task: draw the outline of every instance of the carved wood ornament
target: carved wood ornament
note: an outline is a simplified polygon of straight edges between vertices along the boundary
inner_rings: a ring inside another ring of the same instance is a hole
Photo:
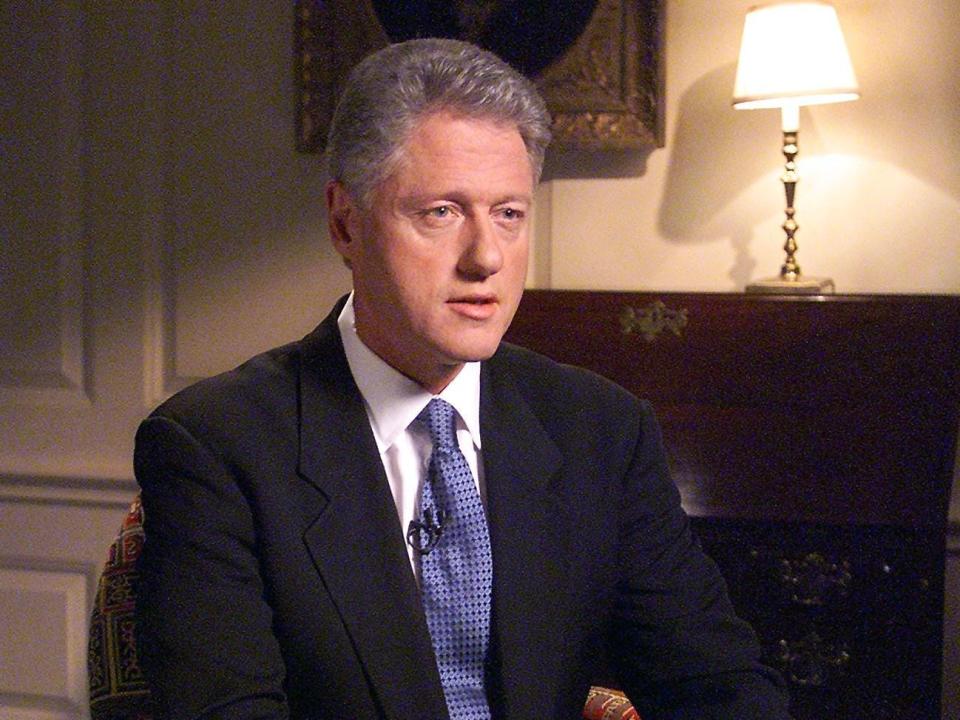
[[[571,149],[604,150],[644,149],[663,146],[663,121],[661,35],[662,11],[660,0],[597,0],[575,38],[557,15],[563,16],[560,0],[547,0],[525,5],[517,0],[479,3],[480,14],[458,12],[453,30],[435,33],[483,42],[484,30],[490,30],[490,37],[503,37],[496,23],[496,13],[527,12],[534,5],[543,16],[558,23],[558,29],[569,40],[544,63],[531,62],[527,70],[544,95],[553,118],[554,147]],[[322,152],[337,97],[351,68],[364,56],[398,38],[387,31],[375,0],[295,0],[295,61],[297,149],[303,152]],[[526,42],[522,35],[511,39],[512,46],[533,55],[540,39]],[[526,58],[522,54],[512,60],[520,68]],[[431,31],[426,25],[417,34]]]

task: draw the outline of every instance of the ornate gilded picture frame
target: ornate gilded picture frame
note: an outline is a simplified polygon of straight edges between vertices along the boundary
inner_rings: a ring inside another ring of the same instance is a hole
[[[393,41],[428,35],[465,38],[494,51],[533,78],[545,96],[553,118],[554,146],[580,150],[646,149],[663,146],[663,66],[661,39],[662,0],[432,0],[398,3],[388,0],[295,0],[295,60],[297,147],[302,152],[321,152],[337,98],[350,69],[365,55]]]

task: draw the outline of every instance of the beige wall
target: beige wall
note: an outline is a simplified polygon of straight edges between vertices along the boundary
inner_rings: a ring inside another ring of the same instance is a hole
[[[649,154],[644,167],[624,178],[558,180],[549,184],[551,253],[549,284],[567,288],[740,290],[750,278],[776,274],[781,262],[783,208],[779,116],[776,110],[734,111],[729,105],[746,0],[680,0],[666,3],[666,146]],[[960,217],[960,92],[956,71],[960,58],[960,9],[953,0],[917,3],[900,0],[841,0],[835,2],[861,86],[862,98],[857,102],[804,108],[801,113],[797,206],[799,261],[807,274],[833,276],[840,292],[960,292],[960,246],[956,233]]]
[[[196,378],[231,366],[253,353],[304,334],[350,282],[328,242],[321,199],[325,177],[319,158],[294,153],[291,85],[292,1],[109,3],[83,0],[67,3],[0,3],[0,63],[16,71],[4,117],[2,183],[0,266],[0,605],[6,620],[0,635],[0,717],[83,718],[83,638],[95,576],[133,488],[130,458],[136,422],[161,398]],[[553,159],[549,179],[539,191],[533,285],[585,288],[737,290],[751,277],[772,274],[780,264],[779,122],[774,111],[734,112],[728,104],[745,0],[667,0],[666,5],[666,147],[645,154],[591,159],[592,174]],[[960,292],[960,147],[960,106],[956,76],[960,14],[953,0],[838,0],[837,4],[864,93],[860,102],[804,110],[801,121],[800,260],[807,273],[832,275],[843,292]],[[944,717],[957,717],[957,594],[950,599],[952,700]],[[952,559],[950,583],[960,577],[960,559]]]

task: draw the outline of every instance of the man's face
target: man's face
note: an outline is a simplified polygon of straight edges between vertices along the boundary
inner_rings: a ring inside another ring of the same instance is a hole
[[[369,210],[359,207],[338,183],[331,183],[327,192],[333,242],[352,267],[357,332],[364,343],[388,363],[435,393],[453,378],[465,362],[485,359],[493,354],[512,319],[521,297],[527,266],[529,224],[533,191],[532,171],[524,144],[515,127],[437,112],[420,122],[406,143],[398,169],[375,190]]]

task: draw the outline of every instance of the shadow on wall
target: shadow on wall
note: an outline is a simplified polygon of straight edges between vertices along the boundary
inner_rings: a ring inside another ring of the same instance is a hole
[[[785,160],[781,151],[780,113],[776,110],[737,111],[732,108],[731,99],[736,64],[730,63],[705,74],[684,93],[680,100],[662,201],[658,216],[658,228],[663,237],[678,243],[715,242],[718,237],[727,237],[734,250],[734,260],[727,274],[736,287],[742,287],[758,274],[757,260],[751,255],[755,227],[785,206],[782,185],[777,181]],[[799,169],[803,177],[803,161],[823,151],[824,146],[814,119],[804,108],[801,113]],[[743,197],[747,190],[765,178],[762,203],[745,201]],[[777,224],[770,224],[764,239],[779,243],[784,241]],[[798,205],[802,206],[803,186],[798,189]],[[766,274],[775,274],[777,267],[771,267]],[[842,146],[842,141],[832,141],[832,145]]]
[[[772,117],[776,111],[742,112],[732,110],[730,103],[736,65],[731,63],[708,73],[695,82],[680,99],[663,197],[658,219],[659,230],[665,238],[678,242],[713,242],[718,236],[729,237],[735,251],[735,261],[728,274],[737,286],[743,286],[754,273],[756,262],[749,253],[756,218],[749,213],[722,213],[751,182],[775,168],[778,137]]]
[[[642,150],[600,151],[565,149],[556,149],[550,148],[545,159],[542,181],[558,179],[599,179],[640,177],[646,174],[647,159],[656,148],[647,148]]]

